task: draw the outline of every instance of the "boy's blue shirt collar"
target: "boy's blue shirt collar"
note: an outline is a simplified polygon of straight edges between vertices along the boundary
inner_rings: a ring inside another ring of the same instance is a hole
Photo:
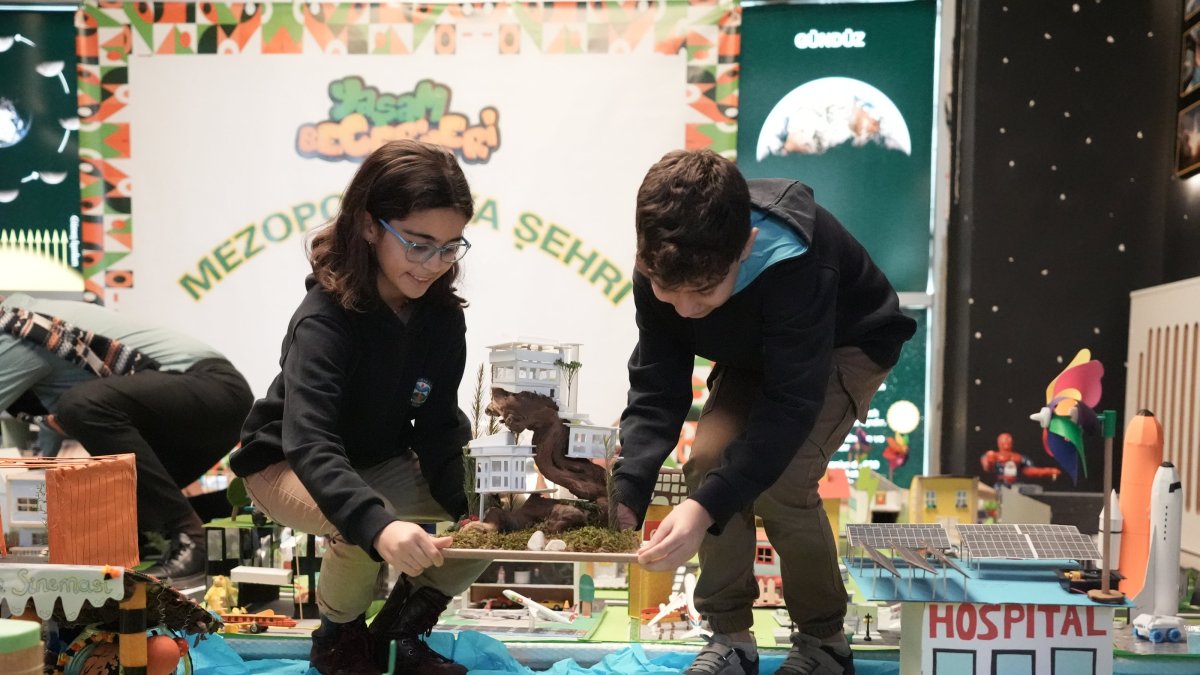
[[[738,271],[733,293],[736,294],[748,286],[764,271],[778,262],[803,255],[808,249],[808,245],[798,233],[779,220],[756,208],[751,208],[751,226],[759,230],[748,259],[741,264]]]

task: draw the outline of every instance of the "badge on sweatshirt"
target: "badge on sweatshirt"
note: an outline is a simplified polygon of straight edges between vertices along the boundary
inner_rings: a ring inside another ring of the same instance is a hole
[[[410,403],[413,407],[419,407],[425,402],[429,395],[432,388],[430,380],[422,377],[417,380],[411,396]]]

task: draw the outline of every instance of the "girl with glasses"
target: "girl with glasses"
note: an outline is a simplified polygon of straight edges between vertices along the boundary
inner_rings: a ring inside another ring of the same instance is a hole
[[[462,675],[466,669],[431,650],[422,639],[454,595],[466,589],[486,567],[487,561],[445,560],[441,553],[451,538],[431,536],[420,524],[457,519],[467,513],[461,449],[470,437],[468,420],[458,407],[457,394],[466,359],[464,301],[455,291],[460,261],[470,247],[462,233],[474,210],[468,183],[453,154],[437,146],[413,141],[398,141],[382,146],[364,161],[345,191],[337,216],[312,239],[307,294],[289,323],[282,350],[281,371],[244,424],[241,447],[230,460],[256,507],[281,525],[329,538],[316,591],[322,624],[313,636],[311,663],[322,675],[379,675],[392,640],[397,641],[397,671]],[[393,565],[403,574],[368,631],[365,619],[382,561]]]

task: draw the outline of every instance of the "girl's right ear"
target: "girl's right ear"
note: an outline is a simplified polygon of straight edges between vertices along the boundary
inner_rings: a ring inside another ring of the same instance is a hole
[[[381,227],[373,221],[370,215],[364,214],[365,225],[361,230],[361,235],[368,245],[373,247],[381,234]]]

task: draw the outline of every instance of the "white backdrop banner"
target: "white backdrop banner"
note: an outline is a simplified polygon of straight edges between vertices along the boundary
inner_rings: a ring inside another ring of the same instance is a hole
[[[464,264],[469,354],[460,400],[467,407],[487,345],[531,337],[582,344],[578,408],[603,424],[615,421],[625,401],[624,364],[636,339],[631,292],[634,197],[645,170],[668,150],[690,146],[732,152],[736,107],[736,10],[709,3],[412,6],[228,5],[203,4],[85,7],[96,55],[81,59],[97,83],[82,139],[85,223],[90,219],[89,287],[120,310],[159,321],[202,338],[229,356],[261,396],[278,370],[279,347],[288,320],[304,293],[305,245],[311,233],[335,214],[340,194],[365,155],[391,138],[418,137],[454,148],[474,190],[477,214],[465,233],[474,245]]]

